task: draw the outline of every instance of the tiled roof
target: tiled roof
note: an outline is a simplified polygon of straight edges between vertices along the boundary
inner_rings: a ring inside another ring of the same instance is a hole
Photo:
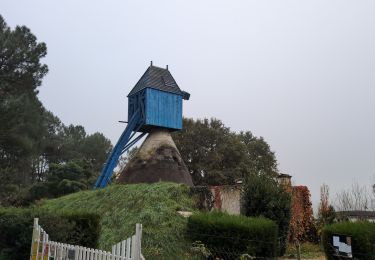
[[[154,66],[151,65],[146,71],[128,95],[128,97],[140,91],[145,88],[151,88],[184,96],[184,92],[181,90],[172,76],[168,69],[166,69]]]
[[[351,211],[337,211],[336,213],[337,217],[349,217],[366,218],[375,218],[375,211],[368,211],[358,210],[355,210]]]

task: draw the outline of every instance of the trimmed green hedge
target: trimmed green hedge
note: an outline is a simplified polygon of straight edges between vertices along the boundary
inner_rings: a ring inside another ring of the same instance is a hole
[[[248,254],[252,256],[265,257],[272,257],[277,256],[278,246],[278,226],[272,221],[262,217],[253,217],[237,216],[219,212],[213,212],[209,213],[200,213],[193,215],[188,219],[187,230],[187,234],[193,242],[200,241],[211,254],[211,258],[219,257],[226,259],[235,259],[244,254]]]
[[[322,232],[322,240],[324,248],[325,253],[329,260],[334,259],[338,259],[333,256],[334,252],[332,245],[332,235],[342,235],[351,236],[353,258],[357,259],[370,260],[375,260],[375,223],[368,222],[362,221],[356,222],[341,222],[326,226]]]
[[[29,259],[30,251],[34,216],[39,218],[39,223],[49,235],[51,240],[64,243],[75,244],[95,248],[98,242],[100,231],[100,218],[97,214],[79,213],[74,213],[52,214],[54,213],[39,210],[12,208],[0,208],[0,260],[11,259],[17,260],[20,259]]]

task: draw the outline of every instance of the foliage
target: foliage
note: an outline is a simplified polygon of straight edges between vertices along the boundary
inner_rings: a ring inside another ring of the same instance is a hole
[[[37,87],[41,85],[41,80],[48,71],[47,65],[41,64],[40,60],[46,55],[46,45],[43,43],[38,43],[36,38],[26,26],[18,26],[13,30],[5,23],[4,19],[0,16],[0,120],[0,167],[1,171],[6,173],[6,180],[13,179],[18,183],[27,183],[32,157],[38,152],[38,145],[41,141],[41,137],[40,133],[43,132],[43,115],[44,109],[37,97]],[[1,182],[1,186],[4,186],[4,182]]]
[[[208,186],[192,186],[194,187],[190,187],[190,195],[193,199],[197,208],[202,211],[205,210],[210,210],[213,208],[214,204],[214,197]]]
[[[368,222],[364,221],[359,221],[357,222],[341,222],[325,226],[322,233],[322,240],[325,252],[329,260],[334,259],[338,259],[333,256],[334,252],[332,246],[332,234],[351,236],[351,241],[353,256],[353,258],[358,259],[368,260],[375,259],[375,223]]]
[[[112,245],[132,235],[135,231],[135,223],[143,223],[142,247],[142,251],[146,259],[165,258],[175,259],[170,256],[176,256],[176,260],[182,255],[190,251],[191,243],[185,239],[185,230],[187,219],[177,213],[178,210],[184,211],[191,211],[195,210],[194,203],[189,195],[189,188],[184,185],[172,183],[157,183],[153,184],[112,185],[103,189],[77,192],[66,196],[51,200],[44,201],[40,208],[53,212],[62,212],[69,210],[82,212],[93,213],[101,215],[101,223],[102,229],[99,241],[99,249],[111,250]]]
[[[205,258],[212,256],[212,254],[208,248],[200,241],[196,241],[192,243],[191,251],[196,255],[199,255]]]
[[[81,161],[76,160],[65,163],[56,164],[52,163],[49,167],[48,174],[45,181],[36,183],[23,190],[23,194],[19,194],[17,198],[17,205],[28,205],[37,200],[44,198],[53,198],[88,189],[92,187],[96,177],[95,173],[92,170],[91,164],[86,161]]]
[[[37,216],[40,220],[39,223],[50,236],[50,239],[55,241],[73,244],[77,244],[89,247],[95,247],[98,241],[100,232],[100,225],[99,216],[95,214],[70,213],[66,212],[58,214],[48,212],[35,209],[20,209],[10,208],[6,209],[2,208],[0,211],[0,259],[25,259],[29,258],[33,223],[33,218]]]
[[[253,217],[237,216],[219,212],[212,212],[208,213],[199,213],[191,216],[188,221],[187,228],[187,233],[192,241],[201,241],[208,249],[211,252],[213,259],[220,258],[228,259],[229,258],[233,259],[237,258],[243,254],[248,254],[252,256],[267,257],[272,257],[276,255],[278,249],[277,232],[277,226],[273,221],[260,217]]]
[[[68,162],[64,164],[51,164],[49,172],[47,179],[47,185],[49,185],[51,189],[50,194],[55,197],[62,195],[64,195],[81,190],[88,189],[92,187],[95,180],[96,174],[92,171],[92,167],[90,163],[86,161],[73,160]],[[68,191],[73,188],[72,186],[75,186],[72,191]],[[70,188],[68,186],[72,187]]]
[[[274,154],[264,139],[253,136],[251,132],[242,132],[238,134],[232,131],[219,120],[214,118],[210,119],[196,120],[184,118],[183,124],[184,128],[180,131],[173,133],[173,138],[192,176],[194,185],[216,185],[233,184],[236,180],[245,178],[250,171],[274,177],[277,173],[277,162]]]
[[[299,242],[304,241],[317,242],[316,228],[315,225],[313,214],[312,204],[310,198],[310,194],[309,189],[305,186],[293,186],[292,189],[292,213],[290,223],[289,237],[289,241],[293,242],[297,241]]]
[[[33,196],[26,196],[30,189],[35,198],[55,196],[49,192],[50,184],[47,180],[54,171],[50,170],[53,164],[64,164],[74,161],[86,161],[86,170],[92,172],[89,179],[77,181],[87,186],[91,186],[99,172],[111,147],[110,141],[98,132],[88,136],[83,127],[70,125],[66,126],[55,116],[44,107],[37,97],[38,89],[49,68],[40,62],[46,55],[46,44],[38,43],[36,38],[27,27],[21,26],[11,29],[0,15],[0,163],[0,206],[14,205],[19,206],[29,202]],[[76,182],[76,176],[71,179],[67,178],[60,186],[64,193],[80,190],[84,186]]]
[[[1,74],[2,78],[1,85],[2,94],[6,95],[13,94],[20,94],[26,89],[31,92],[36,92],[36,88],[41,85],[41,80],[48,71],[48,67],[44,64],[40,64],[40,59],[46,56],[47,51],[45,43],[37,43],[36,38],[26,26],[17,26],[13,31],[9,28],[4,19],[0,16],[0,23],[1,57]]]
[[[244,215],[249,216],[262,216],[273,220],[278,226],[279,231],[280,247],[279,255],[283,255],[285,252],[291,214],[291,195],[287,192],[273,179],[263,175],[250,174],[245,182],[243,195],[242,210]]]

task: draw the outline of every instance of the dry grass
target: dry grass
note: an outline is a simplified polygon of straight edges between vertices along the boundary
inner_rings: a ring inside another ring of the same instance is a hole
[[[326,259],[323,251],[318,244],[315,244],[307,242],[306,243],[302,243],[300,248],[301,252],[301,259],[318,260],[322,260]],[[297,250],[294,244],[288,244],[287,249],[287,250],[283,259],[296,259],[297,254]]]

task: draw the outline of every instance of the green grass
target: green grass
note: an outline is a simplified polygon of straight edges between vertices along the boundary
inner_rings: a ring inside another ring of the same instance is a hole
[[[318,244],[316,244],[308,242],[303,242],[305,243],[301,243],[300,248],[301,258],[304,259],[310,259],[317,258],[325,255],[323,251]],[[287,249],[284,257],[296,259],[297,254],[297,250],[295,245],[291,243],[287,244]]]
[[[185,185],[170,183],[156,183],[152,184],[112,185],[104,189],[80,192],[55,199],[41,202],[41,208],[56,212],[67,211],[72,211],[96,213],[101,215],[101,222],[102,228],[99,240],[99,249],[110,250],[112,245],[132,235],[135,231],[135,223],[143,223],[142,251],[145,257],[154,257],[159,256],[164,259],[168,258],[172,255],[180,255],[186,252],[189,247],[190,243],[185,237],[185,231],[187,219],[177,214],[177,210],[194,211],[194,202],[189,196],[189,188]]]

